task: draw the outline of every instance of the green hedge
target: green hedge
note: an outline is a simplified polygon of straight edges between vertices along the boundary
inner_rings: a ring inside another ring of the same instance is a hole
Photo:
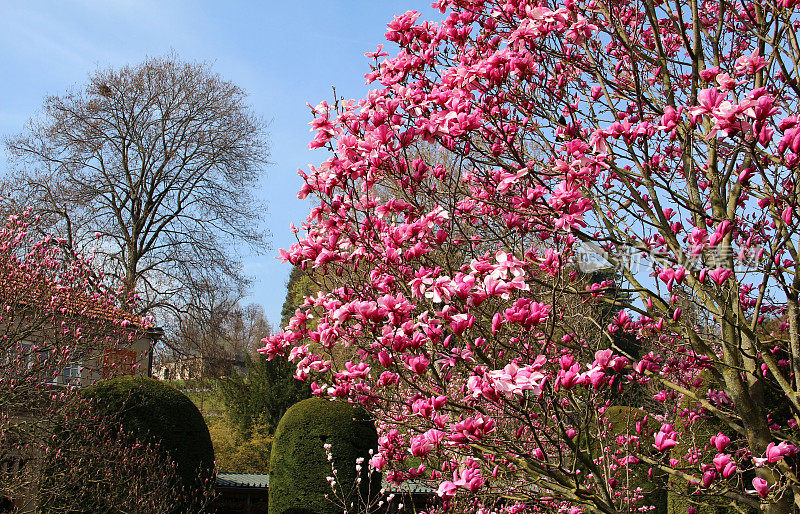
[[[279,422],[273,442],[270,463],[269,514],[326,514],[342,513],[342,508],[324,497],[333,493],[325,477],[332,476],[331,463],[327,461],[323,444],[330,444],[334,467],[338,473],[337,491],[352,492],[347,502],[356,501],[356,493],[365,499],[368,494],[376,494],[380,487],[380,476],[376,473],[371,476],[371,485],[367,475],[367,462],[370,449],[377,449],[377,434],[372,421],[364,410],[348,403],[318,398],[311,398],[302,401],[291,407]],[[357,474],[354,466],[358,457],[366,459],[363,465],[361,491],[354,488]]]
[[[82,394],[93,401],[94,406],[102,411],[119,414],[124,428],[140,440],[157,442],[175,461],[177,471],[187,486],[192,487],[200,480],[207,478],[214,472],[214,452],[208,428],[199,410],[185,394],[159,381],[148,378],[135,376],[125,376],[101,381],[83,390]]]

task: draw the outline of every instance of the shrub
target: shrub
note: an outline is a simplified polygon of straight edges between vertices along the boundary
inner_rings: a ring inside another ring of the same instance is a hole
[[[205,512],[213,500],[214,485],[211,480],[195,483],[189,487],[178,473],[176,464],[155,441],[143,443],[133,433],[126,430],[119,413],[101,411],[88,400],[77,395],[68,394],[55,399],[50,418],[52,430],[36,444],[40,451],[34,463],[27,463],[20,476],[23,480],[27,477],[35,481],[23,499],[36,507],[36,512],[51,514],[104,514],[110,512],[141,514],[156,512],[178,514]]]
[[[209,420],[208,424],[215,452],[217,471],[222,472],[255,473],[268,473],[272,439],[263,425],[256,425],[248,437],[242,437],[226,417],[220,416]]]
[[[84,390],[83,394],[92,400],[96,407],[107,412],[119,412],[123,427],[131,434],[144,442],[157,442],[175,461],[177,472],[189,488],[213,474],[214,462],[214,452],[208,429],[200,412],[187,396],[166,384],[144,377],[126,376],[101,381]]]
[[[219,389],[226,408],[226,414],[241,438],[251,438],[254,425],[266,425],[267,431],[272,434],[281,418],[290,406],[310,396],[310,388],[308,384],[294,378],[295,366],[283,360],[278,359],[268,360],[259,354],[256,358],[246,356],[247,372],[246,376],[233,375],[219,382]]]
[[[327,461],[323,445],[330,443],[339,486],[344,491],[355,491],[356,476],[355,463],[358,457],[369,458],[369,450],[377,448],[377,433],[367,413],[362,409],[341,401],[331,401],[319,398],[311,398],[300,402],[291,407],[279,422],[273,443],[270,461],[270,483],[269,514],[331,514],[341,512],[341,508],[325,497],[332,492],[326,477],[331,476],[331,464]],[[371,477],[376,483],[369,484],[367,479],[362,481],[360,494],[365,495],[367,490],[378,491],[380,477],[375,474]],[[361,475],[366,476],[366,463]],[[347,502],[355,499],[351,494]]]

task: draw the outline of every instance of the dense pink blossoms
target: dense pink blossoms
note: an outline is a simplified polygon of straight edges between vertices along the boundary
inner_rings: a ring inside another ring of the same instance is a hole
[[[613,512],[646,510],[659,500],[642,489],[644,481],[669,495],[698,505],[715,496],[738,506],[785,513],[800,506],[796,459],[800,416],[800,278],[796,276],[800,139],[798,62],[792,1],[770,4],[721,0],[631,3],[614,1],[440,0],[441,22],[423,21],[416,11],[395,16],[385,38],[396,46],[392,57],[379,46],[366,80],[376,88],[363,99],[313,106],[313,148],[327,148],[330,158],[300,175],[305,183],[298,196],[318,199],[291,248],[281,251],[281,258],[306,270],[321,285],[280,332],[265,339],[264,354],[289,357],[316,394],[344,397],[367,406],[376,417],[382,439],[374,462],[390,480],[435,479],[444,508]],[[601,259],[593,264],[585,259],[587,247]]]

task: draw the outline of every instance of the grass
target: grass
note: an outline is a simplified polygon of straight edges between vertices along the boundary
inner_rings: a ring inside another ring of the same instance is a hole
[[[168,381],[169,384],[187,395],[200,411],[207,423],[211,420],[225,415],[226,409],[223,397],[216,381],[211,379],[203,380],[178,380]]]

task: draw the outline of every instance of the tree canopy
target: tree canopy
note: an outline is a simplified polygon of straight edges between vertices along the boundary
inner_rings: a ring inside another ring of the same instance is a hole
[[[46,97],[40,114],[31,119],[23,133],[5,140],[19,177],[11,183],[15,203],[33,207],[43,231],[58,233],[77,252],[96,255],[106,270],[123,284],[126,293],[140,296],[142,313],[167,306],[179,311],[189,300],[192,285],[211,280],[220,287],[236,287],[244,280],[230,242],[261,247],[264,232],[259,223],[263,208],[254,194],[268,154],[264,122],[252,112],[243,89],[215,74],[207,64],[184,62],[173,56],[148,59],[138,65],[112,69],[100,69],[91,74],[86,85],[64,94]]]
[[[796,458],[800,417],[800,277],[797,273],[800,59],[796,35],[797,1],[761,2],[730,0],[604,1],[438,0],[442,21],[421,20],[418,11],[398,15],[389,23],[385,38],[397,48],[391,56],[379,45],[366,79],[375,87],[364,99],[323,102],[312,108],[313,148],[326,148],[331,157],[304,173],[300,196],[316,199],[296,244],[280,252],[285,261],[336,283],[308,299],[279,332],[266,339],[262,353],[291,359],[316,394],[343,397],[365,406],[379,420],[380,452],[372,461],[394,482],[423,477],[435,480],[445,508],[614,512],[647,509],[661,493],[638,488],[644,475],[671,494],[670,505],[789,512],[800,506]],[[626,391],[649,399],[645,413],[622,434],[612,414]],[[617,272],[601,280],[592,280],[583,257],[587,251]],[[449,156],[445,166],[418,153],[421,143]]]

